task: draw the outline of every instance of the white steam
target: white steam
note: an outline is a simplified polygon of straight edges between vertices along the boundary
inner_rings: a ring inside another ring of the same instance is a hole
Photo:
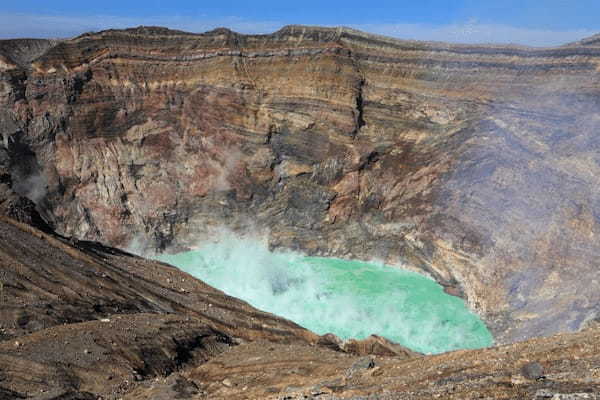
[[[482,347],[491,344],[491,337],[480,320],[467,309],[461,300],[444,294],[440,286],[422,276],[388,267],[331,259],[308,258],[293,252],[270,252],[264,242],[227,235],[214,243],[204,244],[196,251],[158,258],[176,266],[233,296],[243,299],[258,308],[289,319],[319,334],[333,333],[344,339],[366,337],[372,334],[377,334],[422,352],[435,353],[462,348]]]
[[[48,188],[48,182],[45,176],[39,172],[28,176],[20,177],[16,177],[14,187],[15,192],[29,199],[37,204],[44,199],[47,194]]]

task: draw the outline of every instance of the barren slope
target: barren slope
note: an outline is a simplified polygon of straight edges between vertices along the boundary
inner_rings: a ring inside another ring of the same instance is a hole
[[[342,352],[332,337],[319,337],[285,320],[263,313],[204,284],[170,266],[146,260],[92,243],[80,242],[74,244],[2,216],[0,220],[0,280],[4,283],[0,311],[0,399],[95,400],[101,396],[105,399],[327,399],[470,398],[550,398],[556,394],[578,396],[561,398],[588,399],[600,393],[600,331],[598,327],[574,334],[566,334],[490,349],[457,352],[425,357],[413,354],[374,337],[361,343],[347,343]],[[531,366],[532,362],[541,365],[541,373]]]

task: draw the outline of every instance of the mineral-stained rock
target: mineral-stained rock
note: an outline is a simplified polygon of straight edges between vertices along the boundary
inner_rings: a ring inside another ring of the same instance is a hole
[[[458,351],[434,356],[379,355],[357,356],[341,349],[332,350],[330,344],[339,342],[331,335],[320,338],[290,322],[255,309],[243,302],[232,298],[168,265],[143,259],[96,243],[71,241],[5,217],[0,217],[0,280],[3,284],[0,313],[0,399],[84,400],[102,398],[107,400],[186,399],[330,399],[361,398],[377,399],[486,398],[590,398],[600,391],[600,330],[597,326],[583,331],[487,349]],[[519,370],[532,359],[544,366],[544,380],[525,379]],[[372,337],[363,342],[385,342],[383,338]]]
[[[182,249],[212,234],[215,227],[225,226],[238,231],[265,232],[272,246],[296,249],[312,254],[381,260],[425,271],[454,293],[463,295],[485,319],[499,343],[577,329],[597,316],[600,297],[597,257],[600,252],[600,170],[597,153],[600,46],[595,38],[548,50],[509,46],[454,45],[396,40],[346,29],[291,26],[269,35],[241,35],[222,28],[199,35],[153,27],[102,31],[59,42],[10,41],[0,43],[0,130],[15,167],[11,173],[23,194],[35,201],[41,213],[63,235],[124,247],[135,241],[154,248]]]

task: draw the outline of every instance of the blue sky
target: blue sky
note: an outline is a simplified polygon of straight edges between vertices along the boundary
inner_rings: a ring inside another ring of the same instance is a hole
[[[202,1],[180,0],[120,0],[87,1],[63,0],[42,1],[38,0],[3,0],[0,6],[0,38],[21,37],[69,37],[86,31],[142,25],[158,25],[198,32],[223,25],[244,33],[264,33],[273,31],[287,24],[300,24],[337,26],[341,25],[402,38],[474,43],[515,43],[539,46],[561,44],[600,32],[600,0],[454,0],[336,1],[295,0],[245,1],[221,0]]]

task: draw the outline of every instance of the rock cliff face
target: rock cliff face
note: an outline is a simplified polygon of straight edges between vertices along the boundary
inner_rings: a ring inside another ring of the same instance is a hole
[[[500,343],[577,329],[598,316],[600,296],[598,264],[600,225],[598,111],[600,48],[594,38],[564,47],[541,49],[501,46],[470,46],[401,41],[344,29],[290,26],[270,35],[243,36],[222,28],[199,35],[153,27],[103,31],[64,41],[0,41],[0,127],[11,162],[15,190],[35,202],[41,214],[62,234],[124,247],[135,241],[150,247],[175,250],[191,246],[220,226],[269,236],[271,246],[298,249],[313,254],[384,260],[424,271],[465,298],[485,318]]]

